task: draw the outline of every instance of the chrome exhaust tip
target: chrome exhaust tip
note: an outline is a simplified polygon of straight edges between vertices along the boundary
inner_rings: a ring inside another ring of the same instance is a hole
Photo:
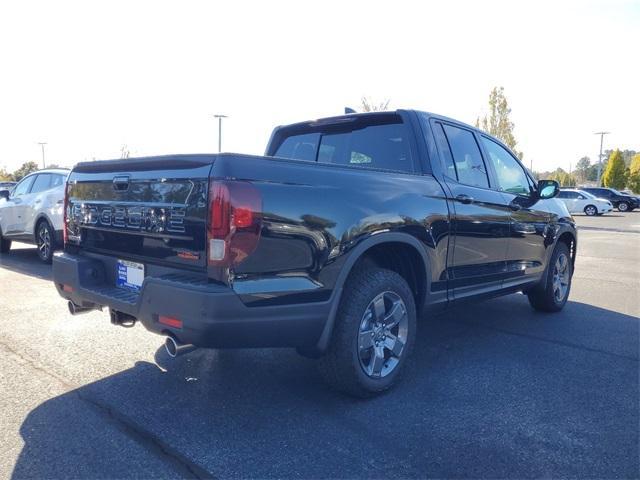
[[[71,301],[68,301],[68,309],[71,315],[78,315],[84,313],[91,311],[96,309],[92,307],[84,307],[77,305]]]
[[[183,344],[171,336],[167,336],[164,345],[165,349],[167,353],[170,357],[175,358],[179,356],[190,352],[196,349],[195,345],[189,344]]]

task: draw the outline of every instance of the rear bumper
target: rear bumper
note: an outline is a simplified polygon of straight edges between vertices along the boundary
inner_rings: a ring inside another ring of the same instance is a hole
[[[182,342],[208,348],[263,347],[310,347],[316,345],[329,314],[330,302],[271,306],[247,307],[233,290],[228,287],[185,275],[172,273],[155,277],[147,276],[139,293],[115,287],[110,281],[104,263],[97,259],[66,253],[53,257],[53,279],[60,296],[83,307],[102,306],[136,317],[149,331],[165,335],[170,333]],[[182,328],[175,328],[159,323],[159,315],[176,318],[183,322]]]

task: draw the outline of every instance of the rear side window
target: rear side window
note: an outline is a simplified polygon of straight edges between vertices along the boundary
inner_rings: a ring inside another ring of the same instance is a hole
[[[319,162],[361,168],[370,168],[392,170],[413,173],[415,170],[409,143],[409,133],[404,123],[386,123],[366,126],[347,131],[343,126],[339,131],[329,128],[323,132],[288,136],[282,142],[275,152],[275,156],[305,160],[315,160]]]
[[[489,184],[487,173],[480,151],[479,147],[472,132],[471,131],[448,125],[443,124],[442,127],[445,133],[453,158],[455,171],[459,182],[467,185],[488,188]]]
[[[65,177],[62,175],[57,174],[53,174],[52,173],[51,178],[50,188],[54,188],[59,186],[63,184],[64,182]]]
[[[31,191],[31,193],[38,193],[49,189],[52,175],[48,174],[38,174],[33,184]]]

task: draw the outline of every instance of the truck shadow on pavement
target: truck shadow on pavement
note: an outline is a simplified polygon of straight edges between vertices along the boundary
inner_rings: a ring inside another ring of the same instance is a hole
[[[638,473],[638,318],[571,301],[562,314],[545,315],[533,312],[522,295],[514,295],[467,308],[459,308],[421,322],[414,354],[403,379],[392,392],[368,401],[352,399],[326,389],[312,362],[288,350],[251,350],[197,351],[172,360],[160,349],[156,355],[157,365],[140,361],[132,368],[47,401],[30,412],[19,430],[25,443],[12,478],[120,477],[125,478],[162,476],[197,477],[371,478],[428,477],[636,477]],[[97,428],[83,421],[82,408],[101,419]],[[172,473],[158,471],[154,460],[166,466]]]
[[[52,270],[51,265],[43,263],[39,258],[36,247],[29,246],[26,248],[12,248],[8,253],[0,255],[0,268],[6,269],[18,273],[46,280],[52,280]]]

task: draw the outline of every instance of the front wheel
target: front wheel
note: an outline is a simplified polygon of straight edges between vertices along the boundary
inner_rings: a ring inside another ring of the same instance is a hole
[[[38,249],[38,257],[45,263],[51,263],[54,249],[54,233],[47,221],[41,221],[38,225],[36,235],[36,242]]]
[[[321,374],[330,385],[340,391],[361,398],[370,397],[389,389],[397,380],[412,349],[415,337],[416,325],[416,309],[412,292],[407,283],[401,276],[390,270],[367,266],[356,271],[349,277],[347,287],[342,296],[330,345],[324,356],[319,359],[319,369]]]
[[[625,212],[629,210],[629,204],[625,202],[620,202],[617,207],[620,212]]]
[[[562,242],[557,244],[551,258],[550,263],[547,269],[546,278],[542,281],[540,285],[531,290],[528,294],[528,298],[531,305],[535,310],[550,312],[556,312],[562,310],[567,301],[570,292],[572,277],[572,264],[569,249],[565,243]]]
[[[584,213],[588,216],[593,216],[599,213],[596,207],[592,205],[587,205],[584,209]]]

